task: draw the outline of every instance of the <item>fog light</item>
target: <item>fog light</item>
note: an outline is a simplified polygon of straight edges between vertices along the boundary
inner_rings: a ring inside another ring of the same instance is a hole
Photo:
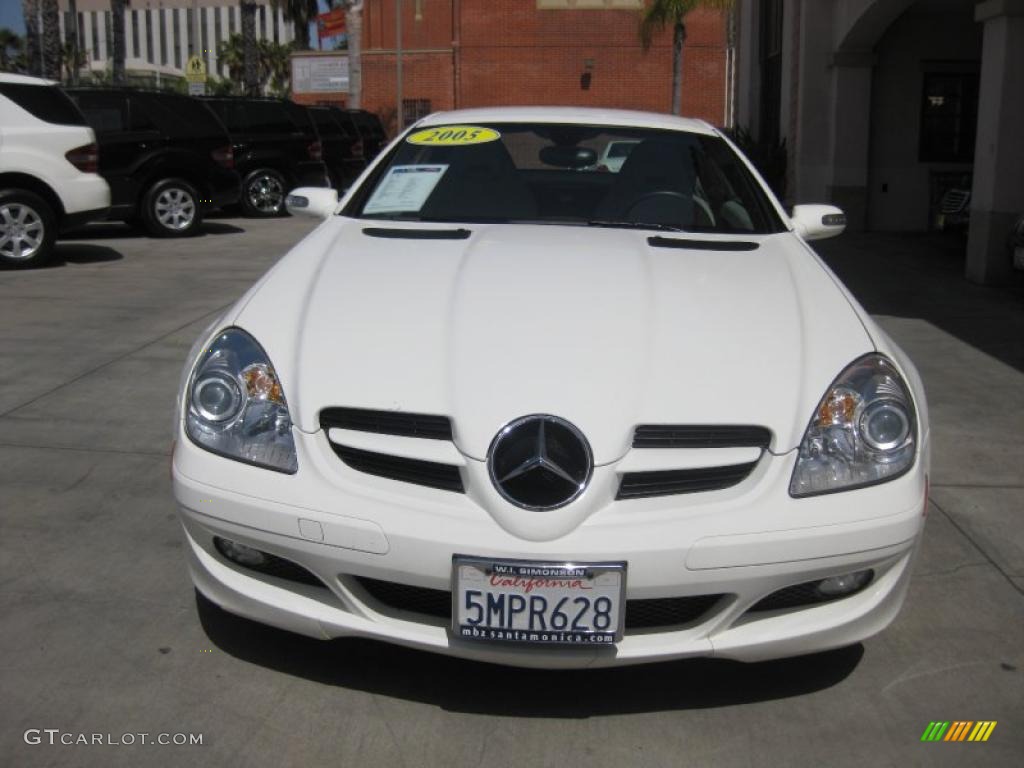
[[[873,576],[873,570],[864,570],[824,579],[818,583],[817,590],[822,596],[831,597],[841,597],[858,591],[868,584]]]
[[[260,551],[233,541],[224,539],[219,537],[214,537],[214,543],[219,552],[227,558],[241,565],[249,567],[258,567],[264,565],[267,561],[267,556]]]

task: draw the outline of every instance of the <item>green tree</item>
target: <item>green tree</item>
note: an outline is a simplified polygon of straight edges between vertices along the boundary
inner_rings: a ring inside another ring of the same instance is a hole
[[[715,10],[724,10],[732,6],[734,0],[654,0],[641,13],[639,32],[643,50],[648,51],[653,41],[653,35],[671,25],[673,32],[673,70],[672,93],[672,113],[677,115],[681,113],[682,55],[686,34],[685,17],[692,11],[699,8]]]
[[[268,90],[276,95],[287,95],[290,91],[290,55],[294,48],[293,43],[281,44],[268,40],[257,40],[256,45],[257,74],[254,92],[261,93]],[[242,34],[234,34],[219,45],[217,59],[227,67],[229,80],[245,88],[245,42]],[[217,87],[222,89],[228,87],[222,84]]]
[[[68,39],[63,45],[61,60],[63,73],[65,81],[75,84],[78,80],[79,72],[87,63],[85,52],[79,48],[74,40]]]
[[[8,28],[0,28],[0,71],[8,72],[17,71],[18,67],[16,67],[18,57],[22,52],[24,43],[21,37]]]
[[[42,71],[39,20],[39,0],[22,0],[22,6],[25,25],[25,42],[24,51],[26,58],[26,69],[28,74],[41,77]]]
[[[295,49],[295,43],[279,44],[269,40],[260,40],[260,53],[261,69],[265,72],[267,80],[263,84],[269,83],[270,92],[275,96],[286,97],[290,95],[291,91],[290,74],[290,55]]]

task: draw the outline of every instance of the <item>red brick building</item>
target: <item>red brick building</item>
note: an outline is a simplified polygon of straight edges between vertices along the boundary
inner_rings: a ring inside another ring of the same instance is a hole
[[[433,110],[496,105],[565,105],[628,108],[667,112],[671,109],[672,50],[670,30],[658,35],[649,51],[642,51],[637,30],[643,0],[402,0],[402,93],[406,123]],[[726,62],[725,19],[721,13],[698,11],[687,16],[682,105],[682,113],[722,125],[726,106]],[[396,124],[395,0],[365,0],[363,15],[363,78],[362,107],[379,114],[392,131]],[[326,101],[323,95],[303,101]]]

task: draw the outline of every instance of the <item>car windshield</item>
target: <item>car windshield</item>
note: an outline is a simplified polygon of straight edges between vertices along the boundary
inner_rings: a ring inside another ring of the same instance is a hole
[[[361,218],[418,221],[566,224],[719,233],[771,233],[784,229],[767,197],[735,152],[720,137],[685,131],[577,124],[490,123],[486,124],[440,126],[415,130],[405,136],[348,205],[343,214]],[[598,161],[602,152],[621,145],[627,156],[615,170]]]

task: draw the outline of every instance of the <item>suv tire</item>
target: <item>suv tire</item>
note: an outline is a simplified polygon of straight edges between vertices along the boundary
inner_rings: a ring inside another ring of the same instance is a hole
[[[155,237],[182,237],[195,234],[202,220],[202,211],[198,193],[194,187],[185,180],[177,178],[162,179],[151,186],[143,196],[141,208],[141,219],[147,231]]]
[[[285,211],[285,200],[287,193],[286,182],[283,176],[278,171],[267,168],[261,168],[254,171],[247,176],[242,185],[241,205],[245,215],[252,217],[273,217],[282,215]]]
[[[19,189],[1,189],[0,194],[0,264],[15,268],[38,267],[51,258],[56,237],[56,218],[52,209],[42,198],[31,192]]]

